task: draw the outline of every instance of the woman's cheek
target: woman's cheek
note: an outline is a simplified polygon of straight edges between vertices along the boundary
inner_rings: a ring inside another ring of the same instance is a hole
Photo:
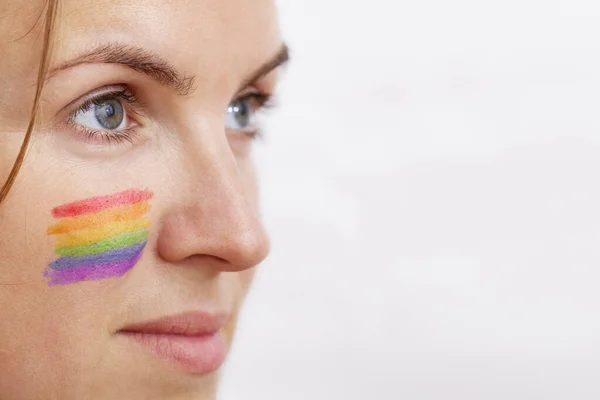
[[[147,243],[151,223],[147,216],[153,193],[145,189],[129,189],[117,193],[80,200],[56,207],[51,212],[56,221],[46,229],[46,233],[54,239],[55,259],[49,263],[44,273],[49,286],[68,285],[83,282],[118,278],[122,277],[137,264]]]

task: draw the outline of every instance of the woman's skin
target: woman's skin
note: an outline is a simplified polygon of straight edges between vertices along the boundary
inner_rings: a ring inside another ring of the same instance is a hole
[[[224,336],[229,350],[238,315],[256,266],[267,256],[269,245],[258,214],[257,185],[251,157],[253,126],[240,113],[225,112],[234,100],[252,93],[271,94],[275,89],[279,66],[286,59],[272,0],[62,0],[55,32],[50,76],[45,84],[38,122],[21,172],[0,210],[0,396],[4,400],[59,399],[214,399],[220,370],[202,371],[157,357],[121,332],[128,326],[186,312],[201,312],[209,316],[223,314],[227,321],[218,333]],[[56,221],[50,211],[59,205],[129,189],[152,190],[150,235],[141,260],[122,277],[51,286],[43,273],[54,259],[54,239],[45,230]],[[8,175],[24,137],[35,92],[36,76],[42,50],[44,1],[8,0],[0,3],[0,186]],[[96,126],[94,110],[105,106],[107,101],[124,105],[127,131]],[[115,96],[89,111],[75,113],[89,96],[126,90],[134,93],[135,105]],[[168,62],[179,76],[171,76],[164,62],[154,65],[159,58]],[[243,104],[260,110],[259,100],[245,100]]]

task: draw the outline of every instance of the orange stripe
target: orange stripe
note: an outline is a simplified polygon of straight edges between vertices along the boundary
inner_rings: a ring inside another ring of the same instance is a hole
[[[148,202],[144,202],[123,206],[111,209],[94,214],[90,214],[77,217],[63,219],[59,222],[49,227],[46,232],[50,235],[69,233],[75,231],[93,228],[98,228],[107,223],[114,222],[130,221],[138,219],[149,211],[151,207]]]
[[[55,244],[56,248],[83,246],[102,241],[117,235],[129,232],[150,228],[150,221],[145,218],[132,221],[114,222],[110,222],[100,227],[92,229],[64,234],[57,237]]]

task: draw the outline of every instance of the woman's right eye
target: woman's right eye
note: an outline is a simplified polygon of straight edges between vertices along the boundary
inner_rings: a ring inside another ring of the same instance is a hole
[[[127,126],[127,117],[125,108],[119,99],[114,98],[93,102],[85,107],[88,109],[80,110],[71,120],[76,123],[92,129],[113,130],[117,130],[122,129]]]
[[[136,122],[129,117],[129,111],[136,102],[135,97],[126,89],[122,88],[115,91],[107,92],[97,95],[87,100],[74,111],[69,117],[69,121],[77,130],[81,131],[86,135],[88,139],[100,142],[104,140],[130,140],[132,135],[132,129],[136,127]]]
[[[86,128],[96,130],[107,130],[112,131],[125,129],[128,125],[128,116],[124,105],[121,99],[116,95],[110,95],[113,97],[104,96],[88,101],[75,112],[70,119],[74,123]]]

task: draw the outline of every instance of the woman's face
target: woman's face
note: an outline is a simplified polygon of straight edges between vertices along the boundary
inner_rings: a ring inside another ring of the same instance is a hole
[[[110,1],[64,0],[59,8],[50,71],[41,99],[38,124],[16,183],[0,208],[0,395],[1,399],[213,399],[220,367],[231,343],[238,314],[256,267],[268,254],[268,241],[258,215],[256,178],[250,157],[261,107],[276,86],[278,66],[286,60],[272,0],[114,0]],[[38,19],[46,1],[14,0],[0,4],[0,185],[8,175],[27,129],[42,48],[42,19]]]

